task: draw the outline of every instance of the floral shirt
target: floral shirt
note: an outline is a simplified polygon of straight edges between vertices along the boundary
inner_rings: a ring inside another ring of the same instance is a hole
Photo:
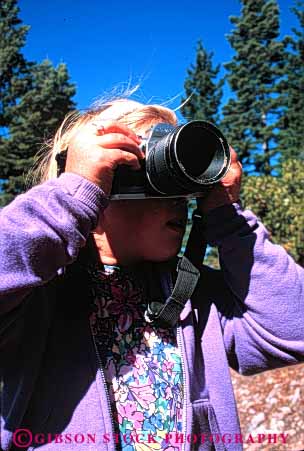
[[[116,267],[96,268],[91,272],[95,285],[90,320],[91,329],[103,367],[109,393],[116,432],[121,451],[139,451],[160,450],[175,451],[179,450],[179,445],[174,438],[182,429],[183,379],[180,350],[177,345],[176,331],[152,327],[144,319],[146,304],[143,284],[127,271]]]

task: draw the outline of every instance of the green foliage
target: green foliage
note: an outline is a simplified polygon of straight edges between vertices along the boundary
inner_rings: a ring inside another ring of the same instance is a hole
[[[1,140],[0,169],[2,177],[6,179],[3,186],[5,192],[0,197],[0,202],[4,204],[12,200],[15,195],[25,190],[25,175],[33,164],[35,156],[45,141],[53,135],[67,113],[73,109],[74,105],[71,99],[75,92],[74,86],[70,84],[66,66],[62,63],[56,68],[47,60],[39,64],[33,65],[30,72],[31,76],[31,82],[26,93],[19,98],[19,103],[12,108],[14,114],[10,123],[9,136]]]
[[[185,250],[186,246],[189,236],[192,225],[192,217],[193,211],[197,208],[196,201],[195,199],[191,199],[188,203],[188,218],[187,225],[184,237],[183,236],[183,241],[181,251],[179,255],[182,256]],[[205,256],[203,262],[204,264],[216,269],[219,269],[219,260],[218,251],[216,247],[213,247],[207,246],[207,248]]]
[[[228,39],[235,53],[231,61],[225,65],[232,95],[222,110],[223,118],[221,126],[229,141],[236,149],[246,171],[253,171],[260,176],[250,176],[244,177],[242,192],[245,207],[254,211],[261,219],[269,231],[272,241],[284,246],[297,262],[304,266],[304,209],[303,205],[304,191],[304,155],[303,134],[304,112],[304,0],[298,0],[293,10],[299,20],[300,28],[292,30],[294,36],[279,40],[279,8],[276,0],[241,0],[242,7],[240,17],[230,17],[234,28]],[[191,96],[190,100],[181,110],[186,119],[211,119],[217,122],[220,103],[222,83],[216,84],[219,68],[212,69],[212,53],[208,54],[199,41],[197,49],[196,64],[190,68],[185,84],[186,97]],[[218,258],[217,249],[209,247],[204,262],[210,266],[218,268]],[[184,247],[190,230],[190,221],[183,241]],[[270,175],[275,167],[277,177]],[[281,171],[276,165],[281,164]]]
[[[282,165],[282,171],[280,175],[276,177],[269,175],[252,176],[248,175],[243,178],[241,197],[245,208],[253,211],[260,219],[267,229],[270,235],[270,239],[275,243],[283,246],[287,251],[300,265],[304,266],[304,208],[303,204],[304,194],[304,162],[300,160],[286,160]],[[218,253],[217,249],[208,247],[204,263],[215,268],[219,269]],[[197,206],[194,200],[190,202],[189,219],[183,243],[185,247],[190,232],[192,212]]]
[[[290,158],[299,158],[304,160],[303,128],[304,118],[304,1],[298,1],[292,10],[296,15],[299,21],[300,29],[293,29],[294,37],[289,36],[285,38],[287,67],[286,77],[281,84],[281,91],[284,96],[284,112],[281,119],[279,137],[279,149],[283,159]]]
[[[207,247],[207,250],[206,255],[204,260],[204,264],[215,269],[220,269],[219,257],[218,248],[216,247]]]
[[[271,174],[271,159],[276,153],[276,129],[280,108],[281,99],[278,90],[279,83],[284,75],[285,64],[283,43],[278,41],[279,33],[279,10],[276,0],[242,0],[242,8],[240,17],[230,17],[231,22],[236,26],[227,38],[235,52],[231,62],[224,65],[228,72],[227,78],[231,88],[233,95],[223,109],[224,118],[222,123],[223,129],[229,140],[235,147],[246,169],[250,167],[259,173],[266,174]]]
[[[9,107],[16,104],[16,99],[26,91],[28,80],[28,72],[29,64],[24,58],[19,49],[24,45],[27,32],[29,28],[28,26],[21,26],[21,21],[18,17],[19,10],[17,6],[17,0],[2,0],[0,7],[0,34],[1,38],[0,45],[0,127],[8,127],[11,117]]]
[[[303,206],[304,192],[304,162],[297,160],[288,160],[282,164],[282,173],[279,177],[265,176],[248,176],[244,178],[242,193],[242,197],[245,207],[250,209],[259,217],[270,233],[270,238],[274,242],[284,246],[287,251],[291,254],[298,263],[304,266],[304,210]]]
[[[33,163],[34,157],[45,141],[53,135],[67,113],[74,109],[75,105],[72,99],[75,93],[75,86],[70,83],[66,64],[60,64],[55,69],[50,61],[46,60],[39,64],[25,61],[20,51],[25,41],[25,37],[28,27],[21,27],[15,0],[5,0],[0,7],[0,27],[4,32],[5,39],[1,40],[0,47],[0,61],[3,61],[5,70],[1,72],[0,87],[0,124],[1,128],[0,145],[0,177],[3,181],[1,186],[0,205],[5,205],[25,189],[25,181],[24,176]]]
[[[218,118],[218,111],[222,95],[222,90],[223,80],[216,81],[220,70],[220,66],[213,67],[212,61],[213,53],[209,53],[205,50],[201,41],[198,40],[196,58],[196,63],[190,67],[187,71],[188,76],[184,84],[186,97],[182,99],[182,103],[189,99],[181,109],[183,116],[188,120],[207,120],[213,122],[217,122]]]

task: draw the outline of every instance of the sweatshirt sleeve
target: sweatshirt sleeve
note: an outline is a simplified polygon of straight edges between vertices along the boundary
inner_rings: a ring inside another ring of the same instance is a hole
[[[205,236],[209,244],[218,246],[222,275],[232,294],[231,300],[222,307],[221,320],[226,348],[231,366],[242,374],[253,374],[264,370],[304,361],[304,269],[295,263],[291,257],[281,246],[273,244],[268,238],[268,232],[251,211],[243,210],[237,203],[230,206],[224,206],[210,212],[205,220]]]
[[[94,184],[80,176],[70,173],[64,173],[57,179],[51,180],[33,188],[24,194],[20,195],[10,204],[1,210],[0,217],[0,313],[5,313],[18,305],[23,298],[35,287],[42,285],[55,277],[59,269],[73,262],[77,257],[80,248],[84,246],[89,233],[96,227],[99,214],[106,206],[108,201],[102,190]]]

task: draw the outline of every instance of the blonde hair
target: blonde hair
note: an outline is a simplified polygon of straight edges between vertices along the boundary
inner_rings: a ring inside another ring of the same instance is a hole
[[[161,105],[144,104],[131,100],[127,97],[119,97],[105,102],[101,101],[96,102],[91,109],[83,113],[75,112],[68,114],[57,131],[53,139],[46,143],[36,158],[36,163],[28,178],[28,182],[32,185],[57,177],[57,168],[56,155],[67,148],[76,132],[87,123],[94,120],[103,121],[118,121],[129,127],[135,131],[144,126],[151,127],[157,123],[164,122],[176,125],[177,121],[177,117],[173,110]]]

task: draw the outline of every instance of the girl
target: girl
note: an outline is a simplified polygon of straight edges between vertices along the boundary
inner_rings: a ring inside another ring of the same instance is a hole
[[[164,122],[176,125],[176,116],[171,110],[157,105],[145,105],[126,99],[117,99],[62,126],[55,138],[41,183],[16,199],[0,212],[0,257],[1,367],[3,382],[1,418],[1,448],[5,451],[19,449],[107,451],[190,450],[242,450],[242,440],[229,371],[229,365],[242,374],[252,374],[269,369],[303,361],[304,355],[303,295],[304,285],[303,269],[296,265],[282,248],[271,243],[265,229],[252,212],[244,210],[238,202],[242,168],[232,149],[232,163],[228,174],[198,205],[204,216],[203,234],[206,241],[219,247],[221,271],[202,266],[199,284],[183,310],[177,327],[166,329],[146,323],[144,312],[152,293],[163,299],[169,297],[175,275],[176,259],[185,229],[187,214],[186,203],[181,199],[109,200],[114,172],[122,164],[137,170],[144,155],[140,149],[141,137],[145,137],[153,125]],[[56,154],[68,148],[65,172],[56,179]]]

